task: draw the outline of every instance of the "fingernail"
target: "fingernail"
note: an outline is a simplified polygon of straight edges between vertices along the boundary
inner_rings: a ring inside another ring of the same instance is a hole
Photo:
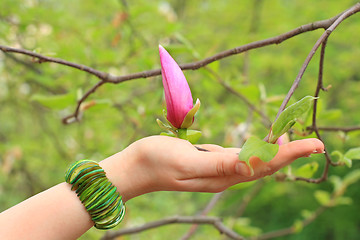
[[[245,176],[250,176],[250,172],[248,166],[246,166],[246,164],[239,162],[238,162],[235,167],[235,170],[237,174]]]

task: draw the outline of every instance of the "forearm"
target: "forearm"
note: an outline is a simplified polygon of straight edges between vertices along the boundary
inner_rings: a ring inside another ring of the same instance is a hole
[[[66,183],[61,183],[53,187],[32,197],[0,214],[0,236],[3,235],[0,239],[76,239],[94,225],[89,215],[76,195],[71,189],[70,185]]]
[[[65,182],[57,185],[26,200],[0,214],[0,239],[66,239],[66,240],[78,238],[95,224],[74,191],[71,191],[71,185]],[[127,165],[134,161],[135,153],[128,154],[126,149],[104,160],[99,163],[106,173],[109,180],[117,187],[117,191],[123,196],[123,200],[125,201],[139,195],[138,187],[133,185],[133,180],[128,176],[131,171]]]

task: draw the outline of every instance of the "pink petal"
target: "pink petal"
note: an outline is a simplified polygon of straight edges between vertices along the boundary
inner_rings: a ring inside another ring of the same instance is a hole
[[[290,141],[289,137],[287,133],[286,133],[282,135],[278,138],[277,143],[279,145],[281,145],[289,143]]]
[[[180,128],[181,125],[187,113],[193,106],[193,101],[190,89],[185,77],[182,71],[178,65],[175,61],[163,47],[159,44],[160,63],[161,61],[162,79],[164,88],[166,104],[167,108],[167,119],[171,122],[174,127]]]

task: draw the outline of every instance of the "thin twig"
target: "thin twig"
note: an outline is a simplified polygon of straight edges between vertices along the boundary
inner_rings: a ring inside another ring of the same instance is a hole
[[[311,128],[313,132],[314,131],[316,135],[319,140],[323,141],[323,140],[321,136],[317,127],[317,106],[319,94],[322,89],[324,89],[323,86],[323,73],[324,65],[325,51],[327,43],[327,37],[322,44],[320,55],[319,67],[318,80],[317,85],[314,96],[316,98],[314,101],[313,105],[312,124]],[[310,183],[320,183],[326,180],[328,176],[329,166],[331,165],[336,166],[337,164],[333,162],[332,161],[330,156],[327,150],[326,145],[324,145],[325,149],[325,154],[326,161],[322,175],[320,178],[315,179],[300,177],[294,177],[295,182],[296,181],[304,181]]]
[[[307,67],[320,45],[322,45],[320,60],[319,76],[315,96],[317,97],[320,91],[323,87],[322,83],[323,71],[323,66],[324,54],[327,40],[330,35],[342,21],[354,14],[360,11],[360,3],[357,3],[349,9],[340,15],[338,19],[324,32],[315,44],[304,62],[294,82],[285,98],[280,107],[276,119],[277,119],[281,113],[285,108],[291,97],[298,86]],[[328,152],[325,147],[325,153],[326,163],[321,177],[317,179],[313,179],[301,177],[295,177],[294,180],[299,181],[305,181],[309,183],[320,183],[326,180],[328,176],[329,165],[335,166],[339,164],[332,162],[330,156]],[[313,123],[313,128],[318,138],[322,140],[321,136],[316,128],[316,105],[317,101],[315,100],[314,106]]]
[[[213,208],[220,199],[224,193],[224,191],[217,193],[213,195],[213,196],[209,202],[206,206],[201,212],[199,215],[200,216],[206,216]],[[188,232],[180,239],[185,240],[191,239],[189,238],[195,233],[199,226],[199,224],[192,224]]]
[[[325,52],[327,41],[327,37],[322,44],[322,48],[321,49],[319,67],[318,82],[317,87],[315,93],[315,98],[319,97],[320,90],[324,89],[323,84],[323,72],[324,64]],[[318,99],[315,99],[314,102],[313,108],[312,125],[313,129],[319,140],[323,141],[323,140],[317,128],[317,121],[316,123],[317,117],[317,107]],[[321,179],[325,180],[327,179],[328,171],[329,164],[333,166],[336,166],[337,164],[332,162],[331,158],[325,144],[325,146],[324,150],[325,150],[326,165],[322,176]]]
[[[270,127],[272,122],[271,121],[267,115],[253,104],[247,99],[244,95],[237,91],[228,84],[215,72],[212,69],[205,67],[206,70],[213,75],[218,82],[219,83],[230,93],[236,96],[242,100],[248,107],[250,109],[255,112],[262,117],[262,121],[265,126],[269,128]]]
[[[165,218],[157,221],[150,222],[140,226],[127,228],[116,231],[110,231],[101,239],[106,240],[114,239],[120,236],[134,234],[147,230],[170,224],[204,224],[213,225],[219,232],[228,236],[229,238],[237,240],[244,240],[244,238],[225,226],[222,222],[220,218],[215,217],[201,216],[176,216],[172,217]]]
[[[68,124],[80,120],[80,108],[82,103],[93,93],[101,86],[105,83],[107,82],[105,81],[101,80],[96,84],[89,90],[77,101],[77,105],[74,113],[62,119],[62,121],[64,124]]]
[[[323,72],[324,64],[325,52],[327,41],[327,37],[322,44],[321,52],[320,54],[319,69],[317,86],[315,92],[314,97],[318,98],[321,89],[323,88]],[[312,179],[301,177],[295,177],[294,181],[295,180],[304,181],[311,183],[320,183],[326,180],[328,175],[329,165],[331,161],[325,145],[325,155],[326,161],[324,169],[321,177],[317,179]],[[316,119],[317,121],[317,107],[318,99],[315,99],[313,104],[312,125],[313,128],[319,140],[323,141],[323,140],[316,126],[317,126]]]
[[[264,240],[276,238],[292,234],[296,233],[297,231],[296,227],[292,226],[287,228],[286,228],[269,232],[259,236],[250,238],[252,240]],[[302,221],[300,223],[302,227],[305,227],[311,223],[323,213],[327,208],[328,207],[322,206],[321,206],[310,216]]]
[[[360,11],[360,3],[357,3],[349,9],[342,13],[326,30],[321,36],[315,44],[308,55],[303,64],[295,80],[282,103],[277,114],[276,119],[278,118],[281,113],[285,108],[291,97],[298,86],[306,69],[312,58],[321,44],[326,41],[330,34],[335,30],[337,26],[347,18],[356,13]]]
[[[265,183],[266,182],[262,179],[259,179],[248,193],[244,196],[242,201],[239,205],[239,208],[236,215],[237,217],[241,217],[245,211],[248,205],[255,196],[260,192],[263,187]]]
[[[360,126],[351,126],[347,127],[329,126],[319,126],[315,128],[319,131],[323,131],[334,132],[334,131],[338,132],[342,132],[346,133],[354,131],[358,131],[360,130]],[[313,126],[309,126],[309,127],[305,128],[310,131],[314,131],[314,127]]]
[[[202,60],[181,65],[181,70],[196,70],[218,60],[250,50],[274,44],[279,44],[286,40],[305,32],[313,31],[321,28],[325,29],[330,26],[338,19],[339,15],[338,15],[329,19],[318,21],[304,25],[278,36],[250,43],[231,49],[223,51]],[[101,79],[108,82],[118,83],[133,79],[146,78],[159,75],[161,74],[161,70],[157,69],[135,73],[121,76],[116,76],[105,73],[84,65],[70,62],[59,58],[48,57],[35,52],[23,49],[19,49],[0,45],[0,50],[4,52],[10,52],[22,54],[39,59],[38,63],[47,62],[52,62],[67,66],[84,71],[96,76]]]
[[[71,67],[79,70],[84,71],[97,77],[103,80],[103,81],[107,81],[108,77],[109,74],[104,72],[99,71],[90,67],[84,65],[71,62],[58,58],[56,58],[45,56],[36,52],[23,49],[14,48],[1,45],[0,46],[0,50],[6,53],[8,52],[17,53],[33,57],[35,62],[38,63],[50,62]],[[36,62],[35,59],[39,59]]]

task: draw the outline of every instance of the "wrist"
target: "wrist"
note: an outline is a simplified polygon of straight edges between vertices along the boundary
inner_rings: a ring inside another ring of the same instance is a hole
[[[136,173],[136,168],[139,156],[137,152],[127,148],[122,151],[111,156],[98,163],[104,170],[108,179],[116,186],[118,191],[122,197],[123,201],[125,202],[139,195],[143,194],[143,191],[141,185],[138,180],[138,175],[140,175]]]

